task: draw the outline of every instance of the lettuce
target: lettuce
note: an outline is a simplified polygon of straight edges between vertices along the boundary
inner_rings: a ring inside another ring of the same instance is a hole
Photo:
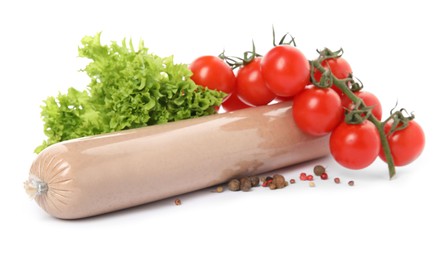
[[[225,94],[221,92],[207,89],[197,85],[190,79],[192,73],[185,64],[174,64],[172,56],[164,58],[149,53],[143,42],[140,42],[136,51],[131,41],[122,40],[121,44],[112,41],[110,45],[102,45],[100,41],[101,33],[94,36],[86,36],[81,41],[82,46],[78,50],[79,56],[92,60],[82,71],[92,79],[84,92],[70,87],[66,94],[59,93],[56,97],[48,97],[41,107],[41,116],[44,123],[44,132],[48,139],[35,149],[36,154],[51,145],[62,141],[81,137],[158,124],[208,115],[216,113],[215,107],[220,105]]]

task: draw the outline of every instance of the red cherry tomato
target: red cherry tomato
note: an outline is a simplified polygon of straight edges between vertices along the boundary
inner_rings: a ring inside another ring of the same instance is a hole
[[[340,57],[338,58],[327,59],[322,62],[322,66],[327,69],[330,69],[332,73],[336,78],[340,79],[344,79],[348,77],[352,72],[352,70],[349,64],[344,58]],[[319,70],[315,69],[314,72],[314,77],[318,82],[321,78],[322,73]],[[331,87],[342,97],[343,93],[337,86],[333,85]]]
[[[420,125],[416,122],[411,120],[406,128],[395,132],[388,136],[387,137],[394,163],[395,166],[402,166],[406,165],[410,163],[419,157],[423,150],[425,143],[425,136],[423,131]],[[391,120],[384,125],[384,130],[387,134],[389,132],[393,122]],[[379,155],[382,160],[386,162],[386,158],[382,149]]]
[[[350,169],[361,169],[370,165],[378,156],[380,148],[380,140],[378,131],[374,124],[373,124],[367,120],[360,124],[347,124],[346,122],[342,122],[332,133],[330,137],[330,151],[336,161],[343,166]]]
[[[284,102],[293,100],[294,97],[293,96],[289,97],[276,96],[275,101],[278,102]]]
[[[202,56],[193,61],[189,66],[189,68],[193,73],[191,79],[198,85],[204,86],[214,90],[219,90],[226,93],[230,95],[234,91],[236,84],[236,79],[234,74],[232,70],[224,61],[217,57],[213,56]]]
[[[310,82],[310,68],[308,60],[305,57],[297,48],[287,45],[280,45],[273,48],[262,58],[261,65],[261,72],[263,77],[266,82],[269,89],[276,95],[285,97],[294,96],[303,90]]]
[[[304,132],[316,136],[321,136],[329,133],[341,122],[343,115],[343,109],[341,105],[341,100],[337,93],[330,88],[320,88],[311,86],[295,97],[293,101],[293,117],[298,127]]]
[[[380,102],[378,98],[373,94],[369,92],[365,91],[359,91],[354,93],[355,95],[363,100],[366,106],[373,106],[372,113],[376,118],[380,121],[382,117],[382,107]],[[352,101],[345,95],[343,95],[342,98],[342,106],[347,109],[353,109],[354,105]]]
[[[223,102],[221,106],[222,106],[225,111],[228,112],[237,110],[251,107],[250,105],[246,104],[238,98],[238,96],[235,91],[230,97]]]
[[[241,67],[238,72],[236,77],[237,83],[236,82],[238,96],[241,100],[248,104],[255,106],[259,106],[268,104],[270,102],[275,98],[275,94],[268,89],[264,80],[261,74],[260,67],[261,58],[256,58],[246,65]]]

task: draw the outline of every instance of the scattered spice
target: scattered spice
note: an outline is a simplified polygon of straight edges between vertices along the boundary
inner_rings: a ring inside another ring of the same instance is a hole
[[[262,180],[264,180],[261,186],[264,187],[268,187],[272,190],[279,189],[283,188],[289,185],[289,182],[285,180],[285,177],[279,174],[276,174],[272,176],[267,176],[267,177]],[[295,181],[293,178],[293,183],[295,183]]]
[[[290,179],[290,181],[288,181],[292,184],[295,184],[296,183],[295,179]]]
[[[259,183],[260,181],[258,176],[250,176],[249,179],[251,183],[252,188],[253,187],[255,187],[259,186]]]
[[[272,177],[268,176],[267,176],[263,182],[262,185],[262,187],[267,187],[272,183],[273,179]]]
[[[315,187],[315,182],[311,181],[309,183],[310,188],[311,187]]]
[[[320,177],[322,180],[327,180],[328,178],[328,174],[325,172],[321,174]]]
[[[276,184],[272,182],[272,183],[269,184],[269,188],[272,190],[273,190],[277,189],[277,185]]]
[[[271,181],[266,180],[262,183],[262,187],[268,187],[269,185],[272,181],[270,180]]]
[[[300,173],[300,177],[299,177],[301,181],[306,181],[307,180],[307,176],[306,173],[302,172],[304,173]]]
[[[340,182],[340,178],[336,177],[335,179],[334,177],[334,182],[337,184],[341,183]]]
[[[253,187],[255,187],[259,186],[260,180],[261,179],[257,176],[251,176],[247,177],[244,177],[240,179],[233,179],[229,181],[228,185],[228,189],[232,191],[237,191],[241,190],[244,191],[248,191]],[[262,177],[262,178],[265,182],[268,179]]]
[[[277,174],[273,176],[273,180],[272,183],[274,183],[278,189],[284,188],[284,187],[288,185],[286,185],[286,181],[284,177],[284,176]]]
[[[307,175],[306,180],[311,181],[314,179],[313,175]]]
[[[349,187],[350,186],[354,186],[354,181],[352,180],[348,182]]]
[[[244,177],[240,179],[240,189],[245,192],[250,190],[252,186],[251,181],[248,177]]]
[[[228,189],[232,191],[239,191],[240,189],[240,180],[237,179],[233,179],[229,181],[228,185]]]
[[[216,186],[215,192],[220,193],[224,191],[224,187],[222,186],[218,186],[217,188]]]
[[[179,206],[179,205],[183,204],[182,203],[180,199],[175,199],[174,204],[175,202],[175,205]]]
[[[317,176],[321,176],[324,172],[325,174],[326,168],[324,166],[320,165],[316,165],[314,168],[314,170],[313,170],[315,175]]]

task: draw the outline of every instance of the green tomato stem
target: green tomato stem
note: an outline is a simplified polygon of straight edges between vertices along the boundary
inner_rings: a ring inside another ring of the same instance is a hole
[[[394,177],[396,173],[394,162],[389,145],[384,128],[384,122],[379,121],[375,116],[371,113],[368,120],[375,125],[378,131],[381,142],[382,148],[384,152],[389,172],[390,180]],[[355,95],[352,91],[348,88],[347,83],[351,81],[351,79],[347,79],[341,80],[332,75],[333,83],[355,104],[362,103],[363,105],[363,100]]]

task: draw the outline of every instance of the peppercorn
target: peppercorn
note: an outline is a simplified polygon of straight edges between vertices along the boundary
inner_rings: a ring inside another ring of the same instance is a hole
[[[272,184],[273,182],[276,186],[276,188],[280,189],[285,187],[286,186],[285,182],[286,183],[284,176],[277,174],[273,176],[273,179]]]
[[[182,203],[180,199],[175,199],[174,204],[175,202],[175,205],[179,206],[179,205],[183,204]]]
[[[220,193],[224,191],[224,187],[222,186],[218,186],[215,190],[215,192]]]
[[[250,179],[248,177],[244,177],[240,179],[240,189],[245,192],[250,190],[252,186]]]
[[[300,173],[300,177],[299,177],[301,181],[306,181],[307,180],[307,176],[306,173],[302,172],[304,173]]]
[[[295,182],[295,179],[290,179],[290,184],[295,184],[296,180]]]
[[[312,181],[314,177],[312,176],[314,175],[307,175],[306,180],[311,181]]]
[[[352,180],[348,182],[349,187],[350,186],[354,186],[354,181]]]
[[[273,190],[277,189],[277,185],[273,182],[269,184],[269,188],[272,190]]]
[[[237,179],[233,179],[229,181],[228,185],[228,189],[232,191],[239,191],[240,189],[240,180]]]
[[[273,178],[269,176],[267,176],[264,180],[262,184],[262,187],[268,187],[273,180]]]
[[[335,179],[334,177],[334,182],[337,184],[341,183],[340,182],[340,178],[336,177]]]
[[[318,176],[322,176],[320,175],[324,173],[326,169],[321,165],[317,165],[313,168],[315,169],[313,170],[315,175]]]
[[[253,187],[255,187],[259,186],[259,177],[255,176],[250,176],[249,179],[251,183],[252,188]]]
[[[310,187],[315,187],[315,183],[312,181],[310,181],[309,184]]]
[[[327,180],[328,178],[328,174],[325,172],[321,174],[320,177],[322,180]]]

